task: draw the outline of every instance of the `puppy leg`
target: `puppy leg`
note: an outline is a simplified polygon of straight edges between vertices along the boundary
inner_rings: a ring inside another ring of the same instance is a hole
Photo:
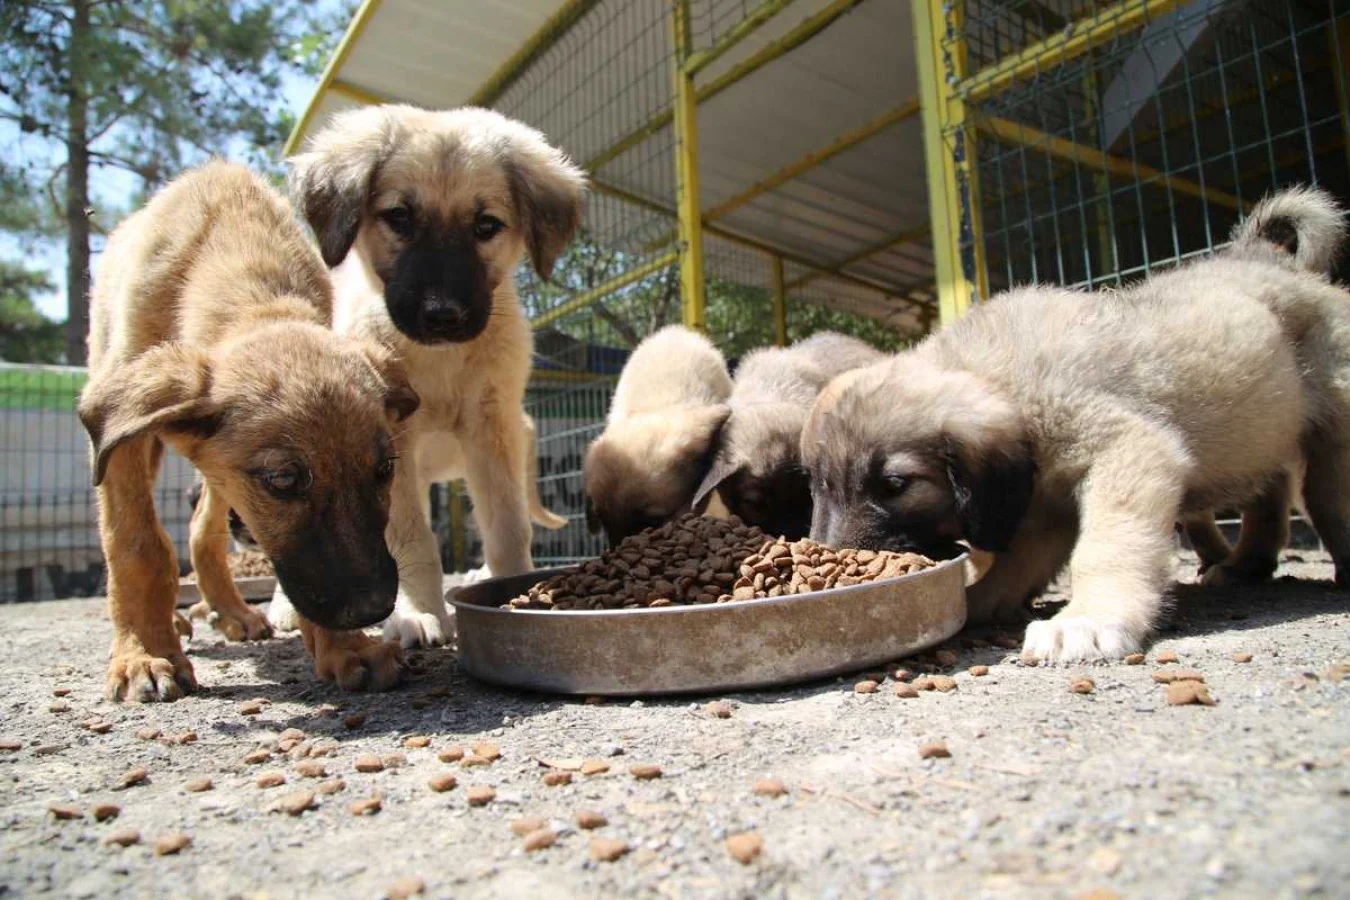
[[[1072,593],[1070,603],[1054,618],[1029,624],[1025,637],[1022,658],[1058,662],[1117,659],[1140,648],[1162,609],[1174,551],[1174,529],[1183,492],[1187,456],[1181,443],[1159,427],[1140,423],[1099,454],[1080,490],[1081,531],[1070,562]]]
[[[1025,619],[1025,602],[1044,590],[1064,566],[1073,548],[1076,530],[1061,523],[1052,523],[1039,517],[1028,517],[1012,540],[1008,551],[996,554],[992,566],[981,579],[967,589],[968,624],[985,624],[993,622],[1013,622]]]
[[[138,438],[127,442],[113,454],[97,493],[101,541],[108,568],[108,606],[114,634],[105,690],[110,700],[172,701],[197,688],[192,667],[183,653],[175,626],[175,607],[178,594],[177,565],[173,545],[157,518],[152,492],[162,449],[155,438]]]
[[[1267,489],[1242,511],[1242,523],[1238,544],[1228,559],[1208,569],[1203,575],[1202,583],[1211,586],[1264,582],[1270,579],[1278,567],[1280,553],[1289,541],[1290,495],[1290,481],[1282,472]]]
[[[405,647],[441,645],[454,634],[454,623],[444,600],[442,569],[437,538],[429,523],[429,496],[427,486],[422,484],[413,466],[396,474],[391,501],[390,521],[386,533],[386,540],[399,569],[399,587],[394,611],[384,624],[385,640],[398,643]]]
[[[1340,587],[1350,587],[1350,441],[1331,436],[1318,434],[1309,439],[1306,450],[1307,466],[1303,489],[1303,495],[1308,514],[1316,531],[1332,556],[1335,567],[1336,584]]]
[[[217,490],[207,483],[202,488],[200,499],[192,513],[190,532],[190,546],[191,558],[203,599],[188,612],[194,618],[202,618],[231,640],[256,640],[271,637],[271,629],[264,617],[249,607],[239,593],[228,567],[226,556],[229,538],[228,521],[229,506]]]
[[[466,484],[473,503],[473,514],[483,536],[485,561],[495,578],[530,572],[533,566],[530,548],[532,533],[527,503],[527,491],[523,481],[525,472],[524,451],[527,438],[519,414],[512,416],[491,415],[479,420],[477,433],[467,442]]]
[[[1232,550],[1225,537],[1218,527],[1212,509],[1197,513],[1190,513],[1183,516],[1182,524],[1187,538],[1200,560],[1199,573],[1202,575],[1228,558]]]
[[[299,627],[306,649],[314,660],[316,674],[323,680],[335,683],[345,691],[384,691],[396,686],[402,679],[405,672],[401,649],[396,645],[384,643],[369,637],[360,631],[331,631],[298,617]]]

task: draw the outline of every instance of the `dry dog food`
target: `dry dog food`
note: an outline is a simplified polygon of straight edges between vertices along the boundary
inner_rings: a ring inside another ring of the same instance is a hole
[[[467,791],[467,800],[470,806],[479,807],[484,806],[492,802],[496,797],[496,790],[487,786],[472,786]]]
[[[557,836],[555,832],[548,828],[544,827],[531,832],[524,836],[523,847],[528,852],[535,852],[552,846],[556,842]]]
[[[1175,681],[1167,685],[1167,702],[1171,705],[1199,705],[1214,706],[1215,702],[1204,683],[1188,680],[1186,681]]]
[[[91,813],[96,821],[103,822],[115,818],[120,814],[121,810],[118,805],[109,803],[97,803],[91,809]]]
[[[184,786],[185,791],[196,793],[207,791],[212,789],[213,785],[212,779],[204,776],[192,777]]]
[[[945,758],[949,758],[951,754],[945,743],[940,741],[922,745],[918,750],[920,759]]]
[[[517,835],[523,837],[533,832],[547,827],[548,821],[542,817],[534,816],[526,816],[512,821],[510,825],[511,830]]]
[[[630,774],[635,778],[639,780],[650,780],[662,777],[662,771],[661,767],[653,764],[640,764],[630,767]]]
[[[935,565],[933,561],[918,554],[846,549],[837,550],[807,539],[792,541],[771,538],[756,526],[747,526],[736,517],[723,519],[689,515],[630,537],[577,570],[549,578],[502,607],[507,609],[582,610],[656,608],[680,604],[705,604],[772,598],[864,583],[903,575]]]
[[[428,783],[431,790],[438,793],[442,793],[454,789],[457,785],[457,779],[455,775],[448,773],[442,773],[431,778]]]
[[[599,812],[588,810],[584,810],[577,813],[576,818],[576,822],[578,827],[585,830],[591,830],[603,827],[609,824],[606,816]]]
[[[732,835],[726,839],[726,846],[729,853],[741,864],[747,865],[760,855],[763,849],[763,839],[757,832],[750,831]]]
[[[352,802],[349,806],[349,812],[354,816],[368,816],[376,814],[382,810],[382,799],[378,794],[370,797]]]
[[[614,862],[629,852],[630,848],[627,842],[622,840],[596,837],[591,841],[589,850],[591,858],[598,862]]]
[[[580,771],[583,775],[590,776],[599,774],[603,774],[609,771],[610,765],[602,760],[583,760]]]
[[[191,845],[192,839],[187,835],[180,833],[170,833],[155,840],[154,849],[155,854],[161,856],[174,855]]]
[[[1090,677],[1079,677],[1072,681],[1070,688],[1071,692],[1079,694],[1092,694],[1095,690],[1095,682]]]
[[[128,847],[139,843],[141,839],[140,833],[137,829],[131,828],[124,828],[113,832],[105,838],[104,844],[111,846]]]
[[[778,778],[767,778],[756,781],[752,786],[753,793],[763,796],[775,798],[783,795],[787,793],[787,789],[784,783]]]

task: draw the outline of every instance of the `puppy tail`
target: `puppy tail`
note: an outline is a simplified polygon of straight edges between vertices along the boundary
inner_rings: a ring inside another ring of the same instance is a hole
[[[1297,186],[1263,198],[1233,231],[1231,252],[1245,258],[1272,260],[1299,270],[1322,274],[1329,272],[1345,242],[1347,229],[1346,214],[1329,193],[1314,188]]]

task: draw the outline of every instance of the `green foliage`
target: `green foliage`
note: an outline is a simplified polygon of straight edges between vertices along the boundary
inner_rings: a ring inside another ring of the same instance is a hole
[[[63,324],[46,318],[36,307],[33,299],[36,294],[50,292],[54,287],[45,273],[25,269],[17,264],[0,261],[0,360],[25,363],[61,363],[64,346]]]

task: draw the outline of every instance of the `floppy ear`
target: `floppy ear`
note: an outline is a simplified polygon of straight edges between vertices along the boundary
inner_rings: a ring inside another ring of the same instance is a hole
[[[161,344],[147,351],[130,363],[86,384],[76,411],[91,440],[93,455],[92,483],[96,487],[102,483],[113,451],[124,442],[151,432],[168,431],[208,437],[219,428],[221,411],[210,401],[211,371],[207,357],[199,351],[176,344]]]
[[[671,416],[669,443],[673,445],[670,458],[693,472],[693,477],[701,481],[692,507],[707,500],[707,496],[734,468],[715,481],[708,481],[719,457],[721,431],[731,413],[731,408],[723,403],[711,406],[686,409]]]
[[[586,182],[584,172],[571,163],[565,154],[549,145],[538,132],[515,123],[518,127],[508,139],[503,165],[507,173],[516,209],[535,271],[543,281],[549,280],[555,263],[579,228]]]
[[[301,212],[315,234],[325,263],[331,268],[343,261],[355,239],[380,167],[389,157],[400,135],[396,107],[371,107],[338,115],[311,140],[307,151],[289,159],[288,189],[293,203]]]
[[[593,534],[599,534],[601,530],[602,524],[594,508],[594,504],[589,494],[586,494],[584,500],[585,518],[589,533]]]
[[[413,388],[404,366],[399,358],[389,349],[380,345],[370,344],[361,348],[385,386],[384,406],[387,412],[391,414],[395,423],[403,422],[420,407],[420,397]]]
[[[1034,487],[1035,465],[1028,446],[1021,441],[995,448],[983,448],[977,453],[972,448],[948,437],[947,474],[954,496],[963,535],[976,549],[997,552],[1006,552],[1028,508]]]
[[[714,458],[711,466],[695,493],[691,506],[693,512],[701,515],[710,501],[712,492],[723,482],[740,468],[738,464],[719,453]]]

